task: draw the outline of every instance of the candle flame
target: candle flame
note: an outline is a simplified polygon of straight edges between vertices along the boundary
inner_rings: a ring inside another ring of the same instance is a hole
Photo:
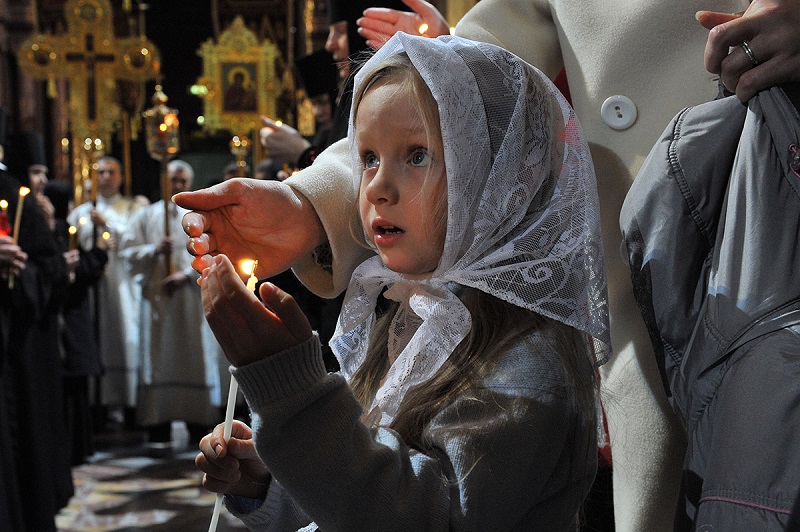
[[[87,222],[87,218],[84,216],[83,216],[78,219],[80,225],[85,225]]]
[[[111,236],[109,232],[108,231],[104,231],[101,235],[103,240],[108,240]]]
[[[68,233],[71,235],[75,235],[77,232],[77,228],[78,227],[70,225],[68,229]]]
[[[7,201],[3,199],[4,200],[0,200],[0,209],[4,210],[3,211],[7,210],[8,206],[8,202]]]
[[[280,120],[276,120],[275,122],[276,126],[280,128],[283,124],[284,123]]]
[[[20,186],[19,193],[20,197],[24,197],[28,195],[31,191],[28,187],[22,186],[21,188]]]
[[[420,35],[424,35],[425,34],[429,27],[427,23],[424,23],[420,25],[418,30]]]
[[[256,261],[251,259],[245,259],[240,262],[240,270],[247,275],[252,275],[255,269]]]

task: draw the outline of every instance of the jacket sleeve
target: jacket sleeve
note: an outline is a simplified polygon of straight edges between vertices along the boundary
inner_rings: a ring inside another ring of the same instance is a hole
[[[325,260],[320,260],[320,253],[305,257],[293,267],[293,271],[310,290],[319,296],[332,298],[346,290],[353,269],[373,253],[364,247],[363,240],[356,240],[353,235],[362,235],[362,230],[357,215],[356,202],[357,196],[354,184],[347,139],[343,139],[329,147],[318,156],[313,165],[284,181],[311,202],[324,227],[330,248],[330,264],[324,264]]]

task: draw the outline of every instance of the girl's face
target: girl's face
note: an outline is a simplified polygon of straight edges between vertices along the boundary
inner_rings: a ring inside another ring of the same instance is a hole
[[[422,116],[412,95],[403,92],[398,83],[377,81],[362,98],[356,117],[356,137],[362,168],[359,196],[359,210],[362,223],[370,240],[374,243],[384,264],[395,272],[412,275],[429,273],[436,268],[442,255],[446,231],[446,217],[447,191],[442,138],[437,125],[428,139]]]

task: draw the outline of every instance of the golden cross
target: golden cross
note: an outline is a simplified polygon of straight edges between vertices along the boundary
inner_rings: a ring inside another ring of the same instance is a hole
[[[86,91],[87,101],[87,114],[90,122],[97,120],[97,96],[95,64],[99,62],[114,63],[116,59],[115,55],[110,53],[96,53],[94,47],[94,35],[90,33],[84,34],[85,46],[85,51],[81,52],[67,52],[64,59],[68,62],[85,62],[85,70],[87,87]]]
[[[119,126],[122,113],[117,102],[117,80],[143,82],[155,78],[160,68],[160,55],[155,45],[143,36],[117,38],[113,31],[113,16],[110,0],[68,0],[64,6],[68,32],[63,35],[33,35],[21,44],[18,54],[20,67],[34,78],[52,80],[65,77],[69,83],[69,114],[73,153],[73,172],[76,188],[76,200],[80,197],[83,179],[87,177],[87,159],[91,164],[92,154],[82,153],[81,146],[109,146],[112,132]]]

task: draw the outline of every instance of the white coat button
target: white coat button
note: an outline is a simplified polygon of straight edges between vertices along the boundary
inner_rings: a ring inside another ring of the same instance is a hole
[[[601,117],[606,124],[613,129],[618,130],[623,130],[629,128],[635,121],[637,117],[637,110],[635,105],[631,99],[625,96],[619,95],[615,95],[606,99],[601,106]]]

